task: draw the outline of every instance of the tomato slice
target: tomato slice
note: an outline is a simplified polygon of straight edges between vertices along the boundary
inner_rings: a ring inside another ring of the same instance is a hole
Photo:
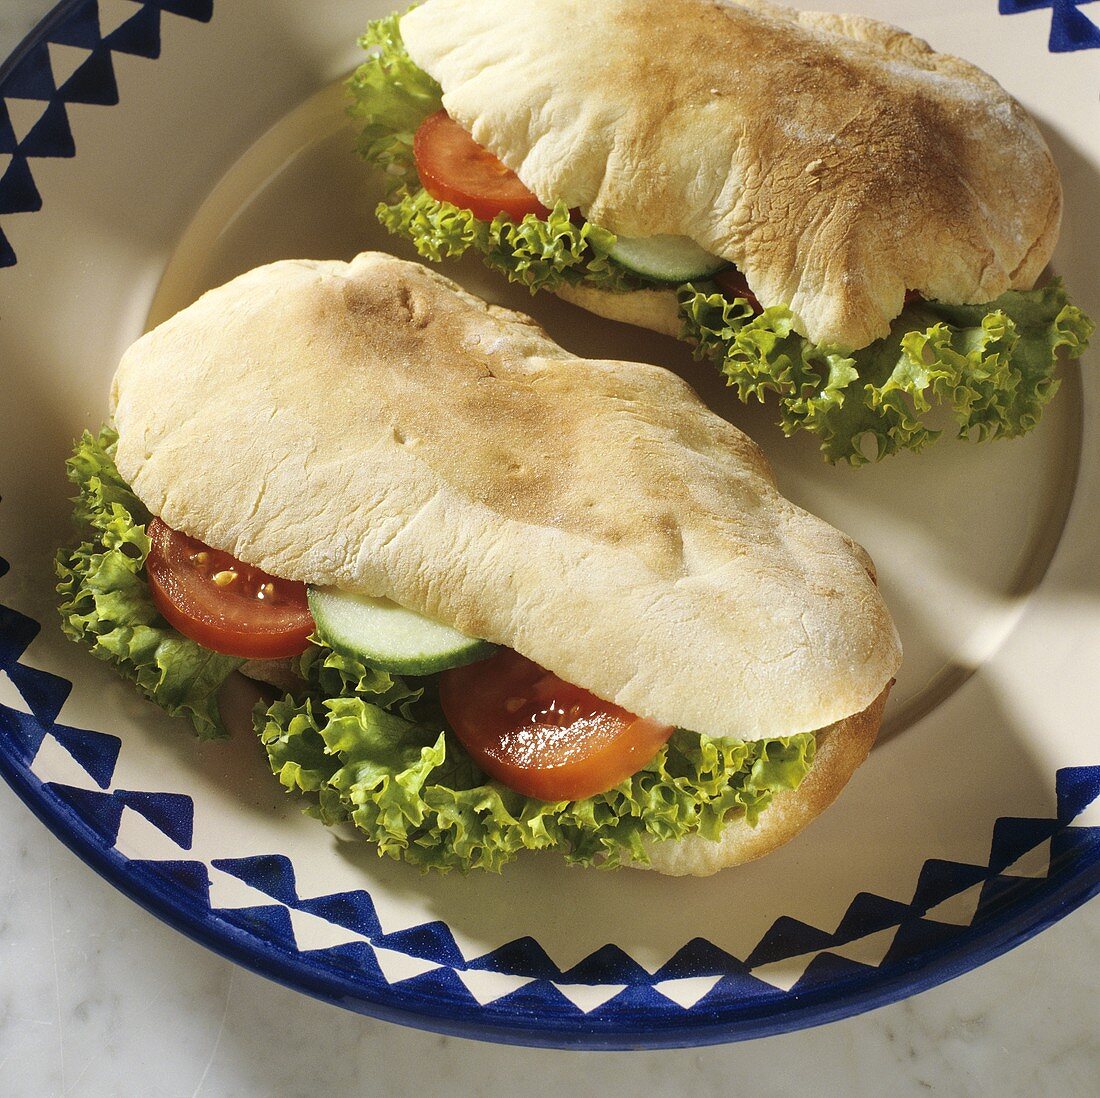
[[[254,659],[271,659],[297,655],[305,650],[314,627],[303,582],[280,579],[167,526],[157,517],[146,526],[151,546],[146,561],[146,570],[154,602],[162,616],[179,632],[207,648],[220,653]]]
[[[758,299],[749,287],[744,275],[735,267],[730,267],[715,274],[713,278],[726,297],[731,299],[739,297],[746,300],[755,313],[761,313],[763,309]]]
[[[468,210],[478,219],[490,221],[501,212],[517,222],[529,213],[544,219],[550,212],[513,172],[488,150],[476,143],[468,132],[441,110],[425,119],[415,132],[413,149],[418,175],[425,190],[434,198]]]
[[[563,680],[510,649],[501,649],[487,660],[443,671],[439,683],[441,705],[454,732],[482,770],[513,790],[546,801],[578,800],[609,789],[637,772],[657,754],[675,728],[637,717]]]

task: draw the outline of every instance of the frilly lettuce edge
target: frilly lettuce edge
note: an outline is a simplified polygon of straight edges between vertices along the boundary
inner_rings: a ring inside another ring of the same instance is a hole
[[[518,794],[486,778],[441,721],[430,679],[420,690],[316,643],[302,658],[301,670],[308,686],[302,696],[284,696],[257,716],[257,726],[274,772],[285,789],[310,795],[312,813],[328,824],[350,823],[377,845],[379,855],[413,863],[425,870],[498,870],[524,850],[557,850],[572,864],[610,868],[631,861],[647,863],[646,841],[671,841],[696,833],[715,840],[733,816],[753,827],[777,791],[798,788],[813,764],[816,740],[812,733],[751,743],[704,736],[678,729],[650,764],[611,790],[583,800],[547,803]]]
[[[55,563],[62,631],[135,684],[143,695],[174,716],[186,718],[200,739],[214,739],[226,736],[216,700],[223,682],[244,660],[215,653],[181,635],[163,620],[154,605],[143,569],[150,544],[144,528],[151,516],[119,474],[113,459],[118,437],[113,428],[105,427],[96,435],[85,432],[67,463],[68,477],[78,490],[73,517],[90,535],[74,548],[59,550]]]

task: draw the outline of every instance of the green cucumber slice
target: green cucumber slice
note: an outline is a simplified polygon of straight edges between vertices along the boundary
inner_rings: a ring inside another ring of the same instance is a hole
[[[731,264],[727,261],[708,252],[688,237],[668,235],[658,235],[650,237],[618,237],[608,254],[619,264],[640,275],[653,280],[677,284],[711,276]]]
[[[487,658],[496,648],[488,642],[472,638],[384,598],[371,598],[331,588],[309,588],[307,593],[318,636],[333,648],[360,659],[369,666],[397,674],[426,675]]]

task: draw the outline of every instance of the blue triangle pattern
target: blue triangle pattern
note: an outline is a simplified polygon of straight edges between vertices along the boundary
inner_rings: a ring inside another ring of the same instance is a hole
[[[91,53],[87,59],[76,69],[58,91],[64,103],[75,103],[110,106],[119,103],[119,94],[109,47],[102,46]]]
[[[1003,817],[995,822],[989,859],[989,868],[994,872],[999,872],[1009,866],[1023,855],[1051,837],[1061,827],[1057,820],[1027,818]]]
[[[486,954],[467,963],[466,969],[492,971],[551,980],[561,978],[561,972],[538,942],[529,935],[511,941]]]
[[[10,154],[16,151],[18,143],[10,118],[10,113],[4,101],[0,98],[0,154]]]
[[[213,0],[150,0],[150,6],[158,7],[163,11],[201,22],[207,22],[212,18],[213,10]]]
[[[622,1013],[642,1015],[656,1013],[682,1013],[682,1008],[674,1008],[670,1012],[670,1001],[646,982],[645,984],[632,984],[612,997],[589,1013],[588,1017],[594,1020],[604,1017],[614,1018]]]
[[[58,44],[88,49],[94,48],[100,40],[100,30],[97,0],[86,0],[67,15],[65,20],[49,31],[48,40]]]
[[[900,964],[927,953],[939,950],[956,939],[967,928],[924,918],[913,918],[902,922],[883,960],[883,965]]]
[[[16,153],[4,174],[0,179],[0,214],[32,212],[39,210],[43,204],[25,157]]]
[[[218,915],[239,928],[275,945],[297,952],[297,945],[287,908],[281,904],[274,904],[239,908],[219,909]]]
[[[137,812],[183,849],[191,849],[193,835],[194,805],[191,796],[178,793],[162,793],[124,790],[115,790],[115,796],[127,807]]]
[[[46,729],[39,719],[4,705],[0,705],[0,749],[20,760],[25,768],[29,768],[39,749],[46,735]]]
[[[203,862],[191,860],[146,860],[136,859],[129,862],[138,872],[144,872],[167,879],[175,886],[194,896],[208,910],[210,906],[209,894],[210,882],[207,867]]]
[[[49,782],[44,786],[71,810],[69,814],[75,817],[98,834],[108,848],[114,848],[124,804],[111,794],[77,788],[59,783]]]
[[[1054,0],[999,0],[999,13],[1004,14],[1017,14],[1052,7]]]
[[[696,1011],[731,1001],[749,1001],[758,1002],[784,997],[787,992],[745,972],[723,976],[715,986],[696,1006]]]
[[[0,668],[10,672],[31,642],[40,633],[40,625],[29,617],[5,606],[0,606]]]
[[[612,944],[607,944],[586,957],[570,969],[562,974],[562,982],[569,983],[614,984],[629,984],[650,983],[652,979],[649,973],[619,947]]]
[[[109,734],[54,724],[50,731],[54,738],[93,779],[103,790],[109,787],[121,748],[121,739]]]
[[[895,926],[910,912],[910,905],[878,896],[872,893],[864,892],[858,894],[852,902],[840,923],[834,936],[834,944],[855,940],[889,927]]]
[[[1058,806],[1057,814],[1060,822],[1067,825],[1100,796],[1100,766],[1081,766],[1060,769],[1056,775],[1056,791]]]
[[[378,965],[372,948],[364,942],[350,942],[338,946],[321,949],[301,951],[303,957],[316,960],[328,966],[364,976],[372,982],[386,982],[383,973]]]
[[[799,995],[815,987],[844,983],[856,980],[864,980],[875,971],[874,967],[823,951],[811,961],[790,991],[790,995]]]
[[[160,22],[161,11],[204,23],[211,20],[214,0],[135,0],[135,13],[105,38],[101,38],[96,0],[73,4],[62,19],[42,30],[42,37],[30,45],[2,81],[0,97],[46,101],[48,109],[19,147],[3,99],[0,103],[0,154],[18,154],[0,181],[0,214],[34,212],[43,205],[26,158],[72,157],[76,151],[65,104],[115,105],[120,99],[111,55],[112,51],[152,58],[159,57],[161,47]],[[48,42],[93,51],[59,89],[56,85],[49,54]],[[0,269],[17,265],[17,256],[6,234],[0,229]]]
[[[415,995],[436,1002],[457,1002],[467,1005],[476,1005],[476,1001],[452,968],[443,967],[432,969],[400,982],[402,988]]]
[[[911,907],[916,911],[924,911],[936,906],[943,901],[964,891],[988,876],[987,867],[930,858],[924,865],[919,876]]]
[[[211,863],[214,867],[235,877],[252,887],[286,904],[297,906],[298,902],[293,865],[285,855],[272,854],[233,859],[214,859]]]
[[[465,962],[456,944],[452,933],[444,922],[437,920],[428,923],[376,937],[373,944],[411,956],[433,961],[443,965],[465,967]]]
[[[75,145],[64,103],[55,100],[48,107],[20,144],[20,152],[26,157],[51,158],[67,158],[75,156]]]
[[[71,684],[61,677],[18,663],[20,658],[40,630],[39,624],[31,618],[5,606],[0,606],[0,665],[16,687],[32,712],[42,722],[53,723],[71,689]]]
[[[381,934],[381,928],[371,896],[364,889],[327,895],[299,901],[294,905],[297,909],[316,916],[335,925],[350,929],[367,937],[374,937]]]
[[[1052,52],[1059,53],[1100,47],[1100,28],[1078,9],[1080,5],[1091,3],[1093,0],[999,0],[999,13],[1005,15],[1015,15],[1050,8],[1052,12],[1048,48]]]
[[[748,972],[746,966],[730,954],[702,937],[695,937],[679,950],[655,973],[653,978],[655,982],[667,979],[683,978]]]
[[[32,46],[8,74],[4,81],[0,92],[4,97],[47,101],[52,98],[56,90],[47,44],[43,41]]]
[[[46,723],[54,722],[71,690],[71,684],[66,680],[51,673],[21,664],[16,664],[6,668],[6,672],[35,717]]]
[[[563,1016],[583,1017],[583,1012],[560,991],[551,981],[539,979],[526,984],[491,1004],[499,1010],[507,1008],[509,1014],[529,1013],[534,1015],[549,1014],[559,1017]]]
[[[1055,0],[1054,14],[1049,41],[1050,52],[1071,52],[1082,49],[1100,48],[1100,28],[1094,23],[1069,0]]]
[[[161,49],[160,18],[160,9],[150,5],[141,8],[137,13],[110,33],[103,41],[112,51],[153,59],[159,57]]]
[[[779,960],[824,948],[834,943],[834,936],[813,926],[787,916],[781,916],[769,929],[745,962],[750,969]]]

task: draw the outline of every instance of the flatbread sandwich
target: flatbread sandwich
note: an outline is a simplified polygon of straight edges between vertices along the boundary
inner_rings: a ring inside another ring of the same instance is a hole
[[[497,868],[524,849],[556,849],[578,863],[649,865],[669,873],[707,873],[763,854],[790,838],[834,799],[872,745],[901,650],[867,555],[848,537],[784,499],[755,443],[706,408],[679,377],[653,365],[583,359],[560,348],[528,317],[483,303],[429,268],[370,252],[350,262],[283,261],[255,269],[214,290],[140,339],[124,354],[113,384],[110,428],[82,439],[69,466],[88,540],[58,557],[63,628],[206,737],[224,734],[216,695],[238,668],[281,687],[257,710],[256,727],[276,775],[326,822],[351,822],[385,853],[428,868]]]
[[[856,464],[902,450],[919,450],[939,435],[948,409],[962,434],[978,440],[1029,431],[1054,392],[1059,348],[1079,354],[1093,329],[1056,281],[1032,290],[1051,256],[1061,225],[1062,194],[1058,171],[1036,124],[992,76],[897,29],[860,16],[800,11],[757,0],[428,0],[404,14],[373,22],[361,42],[370,55],[350,82],[361,155],[381,170],[388,194],[377,210],[382,223],[435,262],[471,251],[512,282],[555,293],[597,314],[687,339],[699,355],[714,359],[743,400],[775,398],[784,432],[811,431],[828,459]]]

